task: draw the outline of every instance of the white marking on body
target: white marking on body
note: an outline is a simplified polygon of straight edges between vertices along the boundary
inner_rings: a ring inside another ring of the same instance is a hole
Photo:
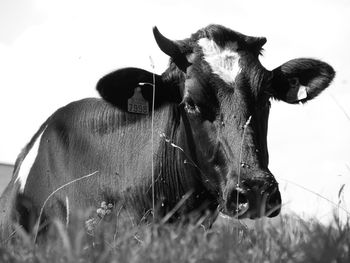
[[[215,43],[216,42],[207,38],[202,38],[198,40],[198,45],[201,46],[204,56],[204,60],[208,62],[214,74],[217,74],[222,80],[228,84],[233,84],[237,76],[241,71],[239,64],[240,57],[237,51],[238,45],[237,47],[237,42],[228,42],[223,49]]]
[[[40,143],[42,135],[46,129],[46,126],[45,128],[40,135],[39,135],[34,144],[24,159],[19,169],[19,171],[16,179],[15,182],[19,181],[20,187],[19,192],[23,192],[25,187],[28,176],[38,153]]]

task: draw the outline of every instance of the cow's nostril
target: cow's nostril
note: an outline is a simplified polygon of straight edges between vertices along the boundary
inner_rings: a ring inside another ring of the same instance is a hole
[[[266,203],[266,215],[269,217],[274,217],[278,215],[280,213],[281,209],[281,196],[279,191],[277,187],[268,197]]]

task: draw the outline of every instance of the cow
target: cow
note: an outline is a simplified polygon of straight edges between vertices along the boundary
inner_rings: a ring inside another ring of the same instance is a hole
[[[30,232],[39,218],[42,224],[47,224],[54,218],[66,219],[70,211],[98,207],[102,200],[111,203],[120,215],[126,215],[135,222],[154,220],[159,221],[167,217],[167,222],[177,222],[185,219],[206,220],[211,224],[220,212],[230,217],[254,219],[265,216],[276,217],[281,211],[281,197],[278,184],[268,167],[269,161],[267,143],[268,119],[271,99],[294,104],[303,103],[313,99],[328,87],[335,75],[333,68],[325,62],[308,58],[293,59],[270,71],[258,61],[267,38],[245,35],[220,25],[213,24],[199,30],[188,38],[181,40],[171,40],[160,33],[156,26],[152,29],[159,48],[170,57],[168,68],[160,75],[138,68],[123,68],[107,74],[98,81],[97,90],[102,98],[90,98],[73,102],[59,109],[46,120],[17,158],[12,178],[1,198],[1,232],[9,231],[14,223],[18,223]]]

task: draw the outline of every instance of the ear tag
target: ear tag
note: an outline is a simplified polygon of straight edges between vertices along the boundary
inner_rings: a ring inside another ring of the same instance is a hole
[[[145,115],[149,114],[149,106],[148,101],[143,98],[140,87],[136,87],[138,88],[135,88],[134,93],[132,97],[128,99],[128,112],[140,114],[145,114]]]
[[[305,86],[300,85],[299,87],[291,88],[288,92],[286,97],[289,102],[295,102],[300,101],[307,98],[307,90]]]
[[[298,100],[306,99],[307,97],[307,91],[305,86],[300,86],[298,90],[297,97]]]

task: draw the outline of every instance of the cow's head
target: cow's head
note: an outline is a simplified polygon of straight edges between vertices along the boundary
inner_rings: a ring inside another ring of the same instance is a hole
[[[210,25],[195,33],[190,38],[179,41],[171,41],[154,28],[154,36],[161,50],[171,57],[169,69],[160,76],[156,76],[157,87],[156,96],[156,106],[167,102],[179,103],[191,129],[195,149],[190,149],[197,157],[197,165],[217,188],[219,193],[220,210],[227,215],[254,218],[266,215],[272,217],[280,213],[281,198],[277,182],[268,167],[267,131],[271,98],[291,103],[305,102],[315,97],[331,83],[335,73],[327,63],[312,59],[294,59],[271,71],[264,68],[259,61],[259,56],[267,39],[247,36],[218,25]],[[120,107],[125,108],[125,96],[130,97],[133,91],[122,97],[119,90],[110,89],[100,83],[98,90],[105,99]],[[122,78],[132,81],[152,82],[151,76],[145,72],[143,77]],[[145,86],[143,93],[149,100],[151,97]],[[130,71],[121,72],[120,76],[129,74]]]

